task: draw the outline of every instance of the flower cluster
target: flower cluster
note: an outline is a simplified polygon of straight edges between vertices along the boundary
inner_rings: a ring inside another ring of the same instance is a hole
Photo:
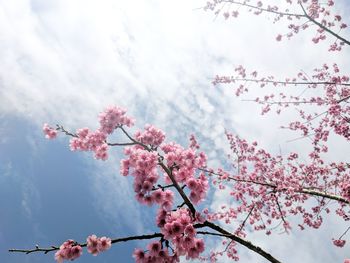
[[[108,135],[112,133],[119,126],[125,125],[130,127],[134,124],[134,120],[126,115],[126,110],[115,106],[113,106],[108,108],[103,112],[99,115],[100,128],[95,131],[91,131],[87,128],[78,129],[75,134],[69,134],[74,137],[70,140],[70,150],[75,151],[79,150],[82,151],[94,151],[96,159],[106,160],[108,157],[108,145],[106,141]],[[57,135],[57,130],[54,129],[48,126],[48,124],[44,124],[43,129],[47,139],[54,139]],[[62,127],[62,131],[67,133]]]
[[[57,130],[56,130],[48,125],[46,122],[43,126],[43,131],[45,135],[46,138],[49,139],[53,139],[57,137]]]
[[[106,237],[102,237],[98,238],[96,235],[92,235],[87,238],[87,248],[88,252],[95,256],[99,253],[109,249],[111,246],[111,239]]]
[[[107,134],[99,130],[92,132],[87,128],[85,128],[77,130],[77,137],[72,138],[70,141],[70,148],[73,152],[78,150],[83,151],[93,151],[95,154],[95,158],[97,159],[106,160],[108,157],[108,146],[106,142]]]
[[[157,218],[157,222],[160,221],[165,224],[161,227],[161,231],[165,239],[170,240],[175,245],[177,256],[186,255],[187,258],[198,258],[200,253],[204,252],[204,243],[202,239],[196,238],[196,231],[193,225],[193,220],[188,209],[184,208],[174,211],[166,213],[164,219],[164,212],[159,212]]]
[[[136,132],[134,136],[136,140],[144,144],[146,144],[150,145],[154,147],[157,147],[164,141],[165,137],[165,133],[161,130],[151,125],[146,125],[145,127],[145,131],[143,132],[140,131]]]
[[[64,259],[65,260],[73,260],[81,256],[82,252],[82,250],[81,246],[76,243],[75,241],[71,240],[67,240],[61,245],[59,249],[55,254],[55,259],[58,263],[62,263]]]
[[[152,202],[154,202],[161,206],[160,207],[166,211],[170,210],[172,207],[174,199],[174,193],[170,190],[166,190],[158,189],[154,191],[153,192],[151,198]]]
[[[158,241],[154,241],[154,242],[149,243],[147,247],[148,249],[148,253],[140,249],[135,249],[133,256],[136,262],[137,263],[172,263],[179,262],[179,258],[176,254],[172,255],[169,255],[169,253],[167,249],[162,248],[162,244]]]
[[[169,144],[164,144],[160,147],[165,153],[164,157],[167,163],[167,166],[177,168],[173,170],[174,177],[178,183],[185,183],[189,179],[193,177],[197,168],[205,167],[207,158],[205,154],[201,152],[197,155],[194,149],[188,148],[190,149],[185,149],[179,145],[174,143],[167,143]]]
[[[124,153],[128,158],[121,161],[121,175],[127,176],[131,170],[131,175],[135,177],[134,184],[134,190],[136,193],[137,200],[142,203],[150,205],[153,204],[154,200],[151,191],[157,182],[159,177],[157,171],[158,157],[156,152],[149,152],[141,147],[137,145],[135,146],[125,148]]]
[[[202,151],[197,155],[194,148],[184,149],[179,145],[172,143],[161,145],[161,149],[165,152],[165,159],[167,162],[168,167],[174,167],[173,172],[172,170],[175,180],[179,183],[183,183],[187,185],[191,191],[189,196],[191,201],[195,204],[197,204],[202,201],[205,197],[208,189],[208,180],[204,173],[201,173],[198,178],[195,177],[196,169],[200,168],[205,167],[206,163],[206,156]],[[165,179],[170,182],[169,178]]]
[[[204,173],[200,173],[199,177],[197,179],[195,178],[191,178],[186,181],[186,184],[191,191],[189,196],[191,201],[195,204],[197,204],[202,201],[205,197],[208,189],[209,188],[208,183],[208,179],[205,175]]]
[[[133,126],[134,122],[135,121],[131,118],[125,115],[126,111],[126,110],[120,107],[112,106],[107,108],[104,112],[100,113],[99,118],[100,125],[101,127],[101,131],[107,134],[111,134],[117,126],[124,125],[128,126],[129,127]]]

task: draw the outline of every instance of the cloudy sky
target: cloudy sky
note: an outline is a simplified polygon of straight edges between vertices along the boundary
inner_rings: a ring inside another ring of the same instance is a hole
[[[58,245],[70,237],[81,242],[91,233],[114,237],[154,232],[153,211],[140,206],[134,201],[130,181],[119,175],[120,150],[116,149],[110,159],[104,162],[94,160],[89,153],[71,153],[65,136],[55,141],[45,141],[41,131],[43,122],[63,124],[69,131],[81,127],[97,128],[97,114],[109,105],[124,106],[135,119],[138,128],[149,122],[165,131],[169,140],[187,145],[187,139],[191,133],[195,134],[208,155],[212,166],[217,167],[224,163],[227,146],[224,133],[225,128],[250,140],[257,140],[272,152],[304,149],[303,142],[286,143],[295,136],[278,129],[291,115],[261,117],[259,106],[236,99],[230,87],[212,87],[211,82],[215,74],[228,74],[240,63],[251,69],[278,76],[292,76],[302,69],[309,72],[325,62],[337,62],[341,68],[350,69],[349,48],[340,53],[327,53],[327,43],[316,46],[311,43],[312,33],[307,30],[289,41],[274,42],[276,35],[285,29],[283,23],[273,24],[271,16],[254,17],[243,12],[237,20],[225,20],[201,9],[206,4],[203,0],[187,1],[133,0],[127,1],[99,0],[0,0],[0,210],[0,262],[53,262],[53,255],[36,255],[9,254],[4,252],[7,248]],[[319,231],[294,232],[287,236],[278,234],[268,238],[259,234],[248,238],[267,249],[284,262],[339,262],[350,256],[348,244],[343,250],[331,245],[331,238],[340,234],[347,227],[335,218],[328,218]],[[84,254],[79,262],[132,262],[131,254],[134,247],[143,243],[117,244],[109,251],[96,257]],[[243,262],[266,262],[242,247],[240,253]],[[335,141],[331,158],[342,158],[350,152],[339,148],[339,142]],[[350,7],[346,0],[337,2],[340,14],[349,14]],[[212,207],[225,199],[224,195],[213,192]],[[215,246],[216,239],[209,244]]]

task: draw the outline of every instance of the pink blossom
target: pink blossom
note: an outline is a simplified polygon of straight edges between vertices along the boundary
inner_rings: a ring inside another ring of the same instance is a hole
[[[347,240],[335,239],[337,240],[333,240],[333,243],[335,246],[342,247],[345,245],[346,241]]]
[[[90,235],[92,236],[88,236],[87,241],[87,246],[88,252],[95,256],[99,253],[109,249],[111,246],[111,239],[106,237],[103,237],[99,238],[95,235]]]
[[[65,260],[73,260],[81,256],[82,252],[82,247],[72,240],[67,240],[61,245],[59,249],[55,254],[55,259],[58,263],[62,263]]]
[[[134,124],[134,120],[131,118],[125,115],[126,114],[126,110],[120,107],[112,106],[107,108],[104,112],[100,113],[99,118],[100,123],[101,127],[101,131],[104,133],[111,134],[117,126],[124,125],[130,127]]]
[[[53,139],[57,137],[57,130],[56,130],[48,125],[49,124],[45,123],[42,128],[46,138],[49,139]]]

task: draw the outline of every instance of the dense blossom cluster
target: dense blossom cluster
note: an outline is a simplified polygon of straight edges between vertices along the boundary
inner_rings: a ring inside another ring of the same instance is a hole
[[[146,125],[145,128],[144,132],[138,131],[134,136],[136,140],[144,144],[146,144],[150,145],[154,147],[157,147],[164,141],[165,137],[165,133],[159,129],[151,125]]]
[[[187,259],[193,259],[198,258],[200,254],[204,251],[204,242],[202,239],[196,238],[196,231],[193,224],[196,220],[191,215],[189,210],[185,208],[182,208],[175,211],[168,211],[161,209],[158,211],[157,218],[157,224],[161,229],[162,234],[164,235],[164,239],[169,240],[174,247],[172,256],[168,251],[168,247],[164,249],[161,242],[152,242],[147,245],[148,253],[140,249],[136,249],[133,255],[137,263],[154,262],[179,262],[179,256],[186,256]]]
[[[128,158],[121,161],[121,175],[127,176],[130,172],[134,179],[134,190],[137,194],[136,197],[139,202],[150,205],[154,203],[156,198],[152,195],[152,191],[159,178],[157,169],[158,163],[158,157],[156,152],[151,152],[144,149],[141,146],[138,145],[134,146],[125,148],[124,153]],[[158,203],[167,201],[167,204],[172,205],[172,198],[167,197],[165,201],[165,194],[160,197],[157,196],[157,201]]]
[[[82,252],[82,249],[80,245],[76,244],[77,243],[73,240],[67,240],[61,245],[59,249],[55,254],[55,260],[59,263],[61,263],[65,260],[73,260],[81,256]]]
[[[204,243],[202,239],[196,238],[196,231],[193,225],[194,220],[190,214],[189,210],[187,208],[183,208],[172,212],[168,212],[165,216],[165,220],[164,225],[160,228],[163,234],[165,239],[170,240],[175,245],[177,254],[180,255],[186,255],[187,258],[198,258],[199,254],[204,251]]]
[[[108,146],[106,142],[107,135],[100,130],[94,131],[96,132],[92,132],[87,128],[83,128],[76,131],[77,137],[72,138],[70,141],[70,148],[73,152],[78,150],[83,151],[93,151],[95,154],[95,158],[97,159],[106,160],[108,157]]]
[[[100,113],[99,118],[99,120],[101,128],[100,127],[101,132],[108,134],[110,134],[114,131],[117,126],[124,125],[130,127],[134,125],[134,120],[126,115],[126,110],[120,107],[113,106],[109,106],[104,112]]]

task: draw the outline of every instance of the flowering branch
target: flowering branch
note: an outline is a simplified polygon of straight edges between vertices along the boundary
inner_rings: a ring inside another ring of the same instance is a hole
[[[303,188],[299,189],[293,189],[294,192],[304,194],[315,196],[323,197],[332,200],[347,204],[350,204],[349,200],[343,197],[325,192],[320,191],[308,188]],[[249,183],[263,186],[271,188],[275,189],[274,190],[274,192],[283,192],[291,190],[292,189],[285,188],[281,188],[276,185],[270,183],[262,182],[251,180],[237,178],[230,176],[226,177],[227,180],[231,180],[237,182]],[[201,168],[199,168],[199,170],[222,177],[223,175],[207,169]]]
[[[225,230],[219,226],[208,221],[204,221],[204,226],[206,226],[214,230],[215,230],[226,237],[233,240],[238,243],[257,253],[262,256],[269,261],[275,263],[282,263],[270,254],[262,249],[258,246],[254,245],[250,242],[244,239]]]
[[[343,42],[348,45],[350,45],[350,41],[349,41],[337,34],[336,33],[325,26],[317,21],[309,15],[308,15],[301,2],[299,3],[304,13],[304,17],[305,17],[311,21],[313,23],[324,30],[332,35]]]
[[[308,17],[303,14],[293,13],[291,13],[278,11],[275,9],[271,7],[267,8],[263,8],[262,6],[256,6],[249,4],[248,5],[245,1],[243,2],[239,2],[232,0],[226,0],[221,2],[225,3],[236,4],[236,5],[243,6],[257,10],[261,12],[266,12],[276,14],[282,16],[287,16],[299,18],[306,17]]]
[[[141,235],[137,236],[133,236],[118,238],[112,239],[111,242],[112,244],[117,243],[130,241],[135,240],[144,240],[151,239],[159,237],[163,237],[163,234],[159,233],[155,233],[153,234]],[[40,248],[37,244],[35,248],[36,249],[10,249],[7,251],[12,252],[18,252],[28,254],[35,252],[44,252],[44,254],[46,254],[53,251],[59,250],[59,247],[55,246],[52,246],[48,248]],[[75,244],[80,246],[81,247],[86,247],[88,243],[75,243]]]

